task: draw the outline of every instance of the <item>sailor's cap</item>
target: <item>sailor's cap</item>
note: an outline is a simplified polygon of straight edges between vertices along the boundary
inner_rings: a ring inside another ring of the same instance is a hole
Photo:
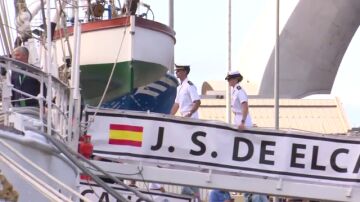
[[[185,70],[188,74],[190,71],[190,65],[176,65],[175,63],[175,70]]]
[[[225,80],[228,80],[234,78],[238,78],[239,82],[242,81],[243,78],[239,71],[235,70],[237,71],[232,71],[228,72],[227,77],[226,75]]]
[[[162,186],[160,184],[156,183],[150,183],[149,188],[151,190],[157,190],[161,189]]]

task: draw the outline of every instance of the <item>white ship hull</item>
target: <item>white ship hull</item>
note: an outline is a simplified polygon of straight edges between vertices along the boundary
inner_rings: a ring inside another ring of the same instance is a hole
[[[78,178],[78,170],[45,139],[39,132],[31,131],[25,131],[25,134],[8,128],[2,127],[0,130],[0,163],[1,173],[13,187],[13,190],[17,192],[19,195],[18,201],[41,201],[62,201],[66,197],[68,201],[76,201],[78,198],[61,185],[47,176],[49,174],[67,186],[74,190],[78,190],[78,180],[73,180]],[[44,173],[35,167],[39,167],[46,172]],[[31,159],[32,164],[27,161],[27,160]]]

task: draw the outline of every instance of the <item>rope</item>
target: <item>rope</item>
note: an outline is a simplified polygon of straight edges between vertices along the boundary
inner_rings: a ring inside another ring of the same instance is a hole
[[[2,189],[0,189],[0,199],[3,199],[7,201],[18,201],[19,194],[18,193],[13,187],[3,174],[0,174],[0,182]]]
[[[99,177],[94,174],[76,159],[73,155],[78,155],[79,158],[84,159],[84,157],[73,151],[65,145],[60,142],[59,141],[59,140],[45,133],[39,133],[43,135],[58,149],[73,163],[82,171],[86,174],[88,175],[98,184],[110,194],[118,200],[122,202],[125,201],[129,201],[126,199],[116,191],[105,183]]]
[[[95,175],[87,168],[78,162],[72,155],[73,155],[86,163],[94,168],[98,171],[102,173],[104,176],[109,178],[127,189],[132,192],[144,201],[148,202],[152,202],[153,201],[149,199],[138,191],[137,190],[130,187],[123,182],[108,173],[99,167],[94,164],[90,161],[78,153],[69,148],[57,139],[44,133],[40,133],[43,135],[49,140],[66,156],[76,165],[86,174],[90,176],[90,177],[107,191],[114,196],[109,190],[113,189],[112,188],[107,186],[108,185],[103,186],[104,182]],[[125,201],[127,201],[126,198]]]
[[[94,120],[102,104],[106,94],[107,94],[108,89],[113,76],[114,71],[120,55],[123,45],[127,28],[127,26],[124,30],[124,31],[120,46],[118,50],[118,52],[110,74],[109,77],[108,81],[101,98],[96,108],[95,109],[94,115],[91,117],[90,118],[88,122],[87,121],[87,126],[85,126],[85,131],[88,129]],[[130,18],[131,17],[129,17],[126,23],[126,24],[129,22]],[[131,26],[130,24],[129,28]]]

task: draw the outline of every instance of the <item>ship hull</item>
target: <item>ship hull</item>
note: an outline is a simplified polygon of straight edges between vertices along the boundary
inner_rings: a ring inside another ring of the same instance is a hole
[[[177,90],[178,82],[176,78],[173,75],[168,74],[157,81],[141,87],[133,89],[131,92],[119,97],[104,103],[102,106],[103,108],[120,109],[124,109],[138,111],[147,111],[166,114],[170,113],[172,106],[175,100]]]
[[[126,94],[130,92],[135,88],[148,84],[159,79],[159,75],[163,75],[167,72],[167,68],[163,66],[158,64],[145,62],[141,61],[128,61],[124,62],[120,62],[116,64],[112,77],[109,84],[108,90],[106,96],[108,101],[119,98]],[[101,64],[81,65],[81,72],[80,83],[85,104],[97,105],[99,101],[99,97],[103,94],[99,93],[104,91],[111,74],[114,64],[110,63],[105,64]]]
[[[14,197],[18,199],[13,201],[56,201],[56,200],[60,193],[69,199],[69,201],[72,196],[75,202],[76,198],[67,188],[59,183],[60,182],[77,191],[79,175],[77,168],[71,163],[46,140],[39,132],[31,131],[21,132],[8,127],[2,126],[0,128],[0,166],[1,170],[0,177],[7,180],[12,189],[9,189],[7,193],[10,199]],[[49,174],[58,181],[53,180],[46,175]],[[41,172],[37,167],[41,168],[45,173]],[[32,162],[35,166],[29,163],[28,161]],[[0,200],[3,199],[1,195]]]
[[[140,87],[160,79],[173,65],[173,60],[175,39],[173,30],[162,24],[133,16],[129,16],[115,19],[83,23],[81,26],[81,33],[80,62],[81,70],[80,83],[84,99],[87,104],[94,105],[98,103],[103,93],[113,67],[115,68],[110,84],[109,88],[105,97],[105,101],[109,101],[128,93],[134,88]],[[71,53],[61,48],[64,41],[65,34],[64,30],[59,30],[55,32],[54,38],[56,42],[56,55],[59,66],[65,63],[61,60]],[[70,44],[73,44],[73,27],[68,27],[67,32]]]

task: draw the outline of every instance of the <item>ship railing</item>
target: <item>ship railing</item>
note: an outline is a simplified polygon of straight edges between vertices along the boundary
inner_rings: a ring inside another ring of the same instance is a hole
[[[0,68],[2,73],[0,77],[3,124],[10,126],[14,126],[10,119],[11,116],[28,116],[31,114],[32,118],[36,117],[42,124],[37,128],[44,132],[48,130],[48,123],[51,123],[51,134],[60,134],[61,138],[66,141],[77,142],[78,136],[71,133],[74,131],[69,131],[68,123],[72,121],[72,117],[69,117],[69,87],[64,83],[55,77],[49,74],[44,72],[39,68],[4,56],[0,56]],[[11,76],[9,72],[16,72],[38,80],[40,83],[40,93],[36,96],[25,92],[11,84]],[[39,103],[39,107],[14,107],[15,102],[29,99],[36,99]],[[25,99],[12,100],[12,92],[20,93]],[[51,87],[50,91],[45,92],[45,86],[47,88]],[[51,99],[47,99],[49,95]],[[49,112],[51,115],[47,116]],[[52,92],[50,94],[46,92]],[[46,97],[42,96],[46,94]]]

